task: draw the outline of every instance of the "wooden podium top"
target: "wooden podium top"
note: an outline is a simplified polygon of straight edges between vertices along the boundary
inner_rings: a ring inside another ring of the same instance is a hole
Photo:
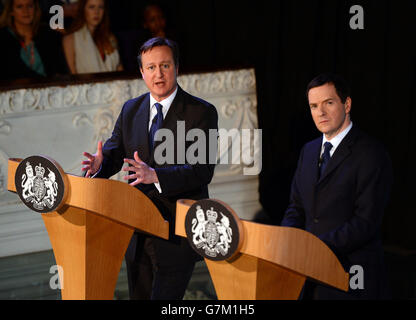
[[[272,263],[296,273],[317,281],[348,292],[349,284],[349,273],[348,275],[335,255],[324,242],[312,234],[301,229],[268,225],[242,220],[241,220],[243,227],[243,242],[240,253],[256,257]],[[195,201],[191,200],[178,200],[177,205],[175,233],[186,238],[185,223],[185,218],[188,210]]]
[[[169,223],[162,216],[151,200],[139,190],[125,183],[113,180],[96,178],[92,179],[65,174],[67,178],[68,186],[68,194],[64,205],[84,209],[105,217],[116,222],[132,227],[146,233],[152,234],[165,239],[169,239]],[[9,159],[8,163],[9,167],[8,182],[7,189],[16,193],[15,179],[14,181],[15,173],[21,159]]]

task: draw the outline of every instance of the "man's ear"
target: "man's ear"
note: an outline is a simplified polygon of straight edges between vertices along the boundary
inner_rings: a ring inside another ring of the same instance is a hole
[[[344,106],[345,104],[345,113],[348,114],[350,113],[351,109],[352,101],[350,97],[347,97]]]
[[[139,70],[141,74],[142,78],[144,78],[143,71],[142,67],[141,69],[140,67]]]

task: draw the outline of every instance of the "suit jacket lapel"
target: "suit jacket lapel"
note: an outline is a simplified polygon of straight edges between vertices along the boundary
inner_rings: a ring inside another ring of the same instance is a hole
[[[137,128],[136,133],[137,131],[136,139],[138,146],[141,146],[141,150],[139,150],[139,156],[143,161],[147,163],[150,159],[149,144],[149,135],[148,130],[150,111],[150,94],[147,95],[142,102],[136,115],[134,121],[135,125]]]
[[[310,163],[310,167],[309,172],[311,173],[311,177],[313,184],[310,185],[315,185],[318,180],[319,168],[318,162],[320,155],[321,148],[322,142],[322,136],[313,147],[312,152],[310,155],[312,157],[308,163]]]
[[[313,143],[308,151],[304,153],[306,158],[308,159],[304,159],[307,167],[305,171],[307,175],[306,176],[307,181],[305,181],[307,185],[314,186],[316,183],[318,179],[318,159],[319,159],[322,142],[322,138],[317,138]]]
[[[340,144],[329,161],[327,166],[325,170],[319,180],[318,184],[322,181],[336,169],[346,157],[348,157],[351,152],[351,145],[353,144],[358,133],[358,130],[353,127],[350,131],[345,137]]]
[[[308,208],[314,208],[316,186],[318,178],[318,161],[320,153],[322,142],[322,137],[313,140],[310,144],[306,144],[306,148],[303,153],[302,168],[302,173],[300,177],[300,182],[302,190],[303,196],[304,206]]]
[[[162,128],[164,128],[169,129],[176,133],[177,125],[177,121],[181,121],[183,120],[182,111],[183,113],[184,103],[183,99],[184,97],[184,93],[182,89],[181,89],[178,84],[178,90],[176,95],[163,122]]]

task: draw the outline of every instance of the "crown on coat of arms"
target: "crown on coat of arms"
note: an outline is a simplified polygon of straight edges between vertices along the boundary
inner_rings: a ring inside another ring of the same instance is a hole
[[[41,165],[40,163],[38,167],[37,165],[35,168],[36,176],[43,177],[43,176],[45,172],[45,170]]]
[[[215,211],[214,210],[212,206],[211,209],[206,211],[206,213],[208,221],[216,222],[218,215],[219,214]]]

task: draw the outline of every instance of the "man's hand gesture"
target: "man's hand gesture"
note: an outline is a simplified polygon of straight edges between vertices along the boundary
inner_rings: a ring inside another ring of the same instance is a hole
[[[147,184],[158,183],[159,181],[156,173],[154,169],[150,167],[139,158],[137,150],[134,154],[134,159],[125,159],[123,160],[131,165],[122,169],[125,171],[130,171],[135,173],[133,174],[127,175],[123,178],[126,180],[133,179],[137,179],[130,184],[132,187],[140,183]]]
[[[93,155],[87,152],[84,152],[83,155],[89,159],[87,160],[82,161],[82,165],[84,165],[84,166],[81,171],[85,171],[87,170],[85,177],[89,177],[95,174],[100,168],[103,161],[102,146],[102,141],[99,141],[97,145],[97,152]]]

